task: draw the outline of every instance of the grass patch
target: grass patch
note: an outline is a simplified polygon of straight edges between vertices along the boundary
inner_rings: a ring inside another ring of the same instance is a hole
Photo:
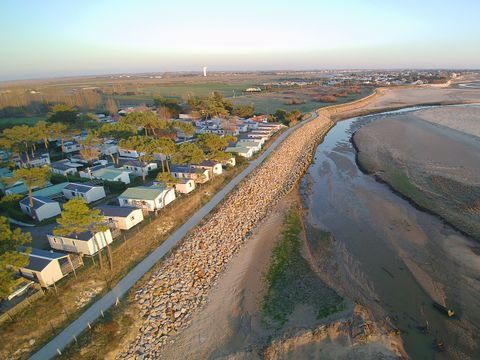
[[[281,238],[273,248],[271,261],[264,278],[266,290],[262,305],[262,310],[265,322],[278,327],[285,324],[297,305],[306,304],[318,309],[318,316],[325,314],[330,314],[341,308],[342,299],[338,294],[319,279],[301,253],[302,249],[302,242],[301,235],[303,227],[299,212],[296,208],[291,208],[284,219],[284,227]]]
[[[0,130],[7,129],[5,128],[10,128],[17,125],[27,125],[31,126],[35,125],[38,121],[42,120],[46,120],[46,118],[42,116],[37,116],[33,117],[16,117],[0,118]]]
[[[62,351],[62,355],[57,357],[59,359],[68,359],[89,360],[98,359],[98,354],[105,354],[113,350],[121,344],[121,340],[125,335],[134,322],[134,315],[123,313],[126,306],[123,302],[120,306],[115,307],[104,313],[104,317],[102,317],[93,325],[91,330],[86,331],[81,334],[75,342]]]
[[[343,301],[340,303],[335,305],[325,306],[319,309],[319,310],[317,314],[317,319],[321,319],[329,316],[338,312],[344,311],[346,307],[344,302]]]
[[[392,188],[405,196],[411,199],[422,206],[425,206],[429,201],[428,197],[414,184],[406,174],[397,170],[392,171],[387,173],[386,177],[386,181],[392,186]]]

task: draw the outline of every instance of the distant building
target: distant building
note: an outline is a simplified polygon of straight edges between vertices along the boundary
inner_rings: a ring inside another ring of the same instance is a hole
[[[250,87],[252,88],[248,88],[244,91],[249,92],[260,92],[262,91],[261,88],[257,87]]]
[[[144,153],[133,150],[125,149],[118,147],[118,154],[120,158],[129,159],[137,159],[142,155],[144,155]]]
[[[269,116],[264,114],[265,115],[259,115],[251,117],[249,120],[256,122],[258,122],[267,123],[268,121]]]

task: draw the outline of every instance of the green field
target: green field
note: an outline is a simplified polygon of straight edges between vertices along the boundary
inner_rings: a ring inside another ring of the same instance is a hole
[[[263,113],[272,114],[278,109],[283,109],[288,111],[297,110],[304,112],[309,112],[324,106],[349,102],[368,95],[372,92],[370,89],[362,89],[361,93],[337,98],[337,103],[329,103],[319,102],[313,99],[311,94],[306,89],[305,93],[302,89],[296,89],[290,90],[239,96],[230,99],[236,105],[254,105],[256,113]],[[288,104],[288,99],[295,99],[304,102],[300,104]]]
[[[41,116],[37,116],[33,117],[29,117],[9,118],[0,118],[0,129],[3,129],[11,127],[17,125],[35,125],[38,121],[43,120],[47,119],[46,118]]]

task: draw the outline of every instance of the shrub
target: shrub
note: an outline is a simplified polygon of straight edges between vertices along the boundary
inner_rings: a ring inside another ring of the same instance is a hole
[[[330,103],[334,103],[338,100],[337,99],[334,95],[321,95],[314,99],[319,102]]]

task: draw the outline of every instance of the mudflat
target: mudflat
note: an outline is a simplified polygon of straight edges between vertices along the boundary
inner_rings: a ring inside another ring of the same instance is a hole
[[[480,106],[464,105],[426,109],[393,116],[370,123],[357,131],[353,138],[358,150],[358,161],[367,172],[372,173],[421,207],[439,215],[452,225],[480,241],[480,138],[476,137],[480,132]]]

